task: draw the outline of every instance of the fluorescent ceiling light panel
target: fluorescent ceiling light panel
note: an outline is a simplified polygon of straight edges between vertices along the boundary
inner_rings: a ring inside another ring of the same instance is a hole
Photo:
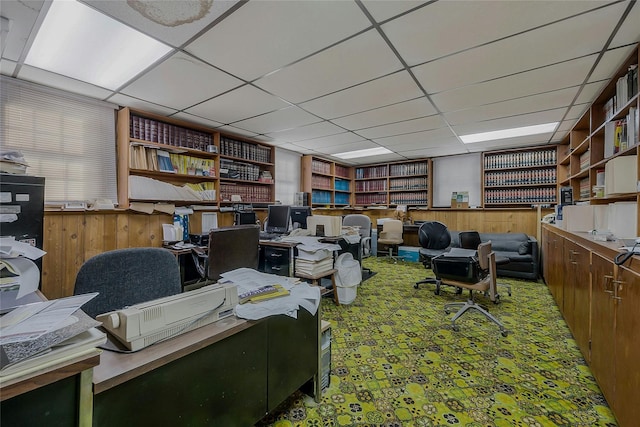
[[[154,62],[170,51],[171,48],[83,4],[68,0],[54,0],[50,7],[25,61],[26,64],[110,89],[117,89]]]
[[[463,143],[472,143],[496,140],[516,137],[540,134],[544,133],[553,132],[557,126],[558,122],[550,123],[516,128],[515,128],[479,133],[459,136]]]
[[[334,154],[332,156],[344,159],[348,159],[365,157],[392,153],[393,152],[383,147],[376,147],[378,148],[373,148],[353,151]]]

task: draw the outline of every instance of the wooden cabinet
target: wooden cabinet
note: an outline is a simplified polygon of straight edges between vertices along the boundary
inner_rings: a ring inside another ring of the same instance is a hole
[[[310,194],[311,201],[310,202],[312,206],[318,206],[339,208],[352,204],[353,178],[353,169],[350,167],[309,155],[304,155],[301,160],[301,190]]]
[[[516,205],[555,204],[557,195],[557,147],[552,147],[523,149],[489,152],[483,153],[483,190],[485,207],[500,207]]]
[[[591,290],[590,277],[590,254],[587,249],[569,240],[565,240],[563,244],[563,257],[565,268],[564,276],[563,301],[562,309],[564,314],[565,319],[577,343],[583,354],[588,361],[589,347],[589,328],[584,325],[589,325],[590,309],[590,294]]]
[[[275,173],[273,148],[266,145],[223,135],[198,125],[129,108],[118,110],[117,133],[118,180],[118,202],[120,207],[128,209],[130,202],[166,202],[178,204],[193,204],[210,205],[215,208],[221,204],[232,203],[233,196],[239,196],[242,202],[268,204],[275,200],[273,177]]]
[[[574,200],[587,201],[591,204],[607,204],[619,201],[634,201],[640,210],[640,195],[633,186],[625,192],[617,192],[609,194],[598,190],[606,185],[605,172],[608,163],[619,157],[634,156],[635,168],[616,169],[624,175],[623,181],[635,183],[640,177],[638,170],[638,151],[639,143],[638,128],[640,100],[638,94],[638,66],[639,52],[637,46],[632,53],[619,68],[614,79],[606,86],[591,106],[579,120],[559,147],[559,159],[558,182],[560,186],[572,187]],[[640,230],[639,224],[635,224],[636,229]]]
[[[431,205],[430,201],[431,193],[428,189],[432,186],[430,173],[431,165],[431,159],[422,159],[420,160],[359,167],[355,168],[355,205],[359,206],[380,205],[401,205],[427,207]]]
[[[542,229],[542,240],[541,245],[542,249],[543,271],[543,276],[551,293],[559,308],[563,309],[564,270],[563,254],[564,246],[564,239],[546,229]]]
[[[554,261],[552,249],[559,246],[552,241],[562,241],[563,256],[559,257],[564,265],[563,291],[562,304],[558,304],[584,357],[621,426],[635,426],[640,416],[640,408],[637,391],[640,387],[640,369],[637,364],[640,359],[640,316],[638,310],[640,306],[640,257],[635,256],[621,265],[616,265],[613,261],[617,253],[617,243],[595,242],[588,233],[571,233],[545,225],[543,229],[543,258],[545,279],[553,293]]]

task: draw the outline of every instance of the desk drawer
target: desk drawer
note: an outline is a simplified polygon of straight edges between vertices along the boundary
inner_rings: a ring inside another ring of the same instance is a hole
[[[281,276],[290,276],[289,266],[288,262],[283,264],[281,263],[273,263],[268,260],[265,260],[264,271],[266,273],[273,274]]]
[[[289,249],[285,248],[281,248],[265,247],[264,252],[265,262],[269,262],[273,265],[285,265],[289,263]]]

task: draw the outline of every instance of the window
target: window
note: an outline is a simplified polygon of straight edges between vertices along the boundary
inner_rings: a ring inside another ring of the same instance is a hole
[[[283,149],[276,148],[275,157],[275,167],[276,171],[275,184],[275,199],[287,205],[292,205],[294,201],[294,197],[295,193],[300,191],[300,160],[302,154]]]
[[[2,76],[0,82],[0,145],[3,151],[20,151],[29,165],[26,174],[45,177],[45,198],[46,202],[79,201],[90,201],[97,198],[117,199],[116,171],[115,116],[116,106],[65,92]]]

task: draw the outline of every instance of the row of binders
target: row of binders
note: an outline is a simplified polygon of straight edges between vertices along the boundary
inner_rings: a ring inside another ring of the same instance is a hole
[[[215,177],[215,163],[213,159],[205,159],[177,153],[172,153],[152,147],[148,147],[141,145],[131,145],[130,150],[130,168],[136,169],[188,175]]]

